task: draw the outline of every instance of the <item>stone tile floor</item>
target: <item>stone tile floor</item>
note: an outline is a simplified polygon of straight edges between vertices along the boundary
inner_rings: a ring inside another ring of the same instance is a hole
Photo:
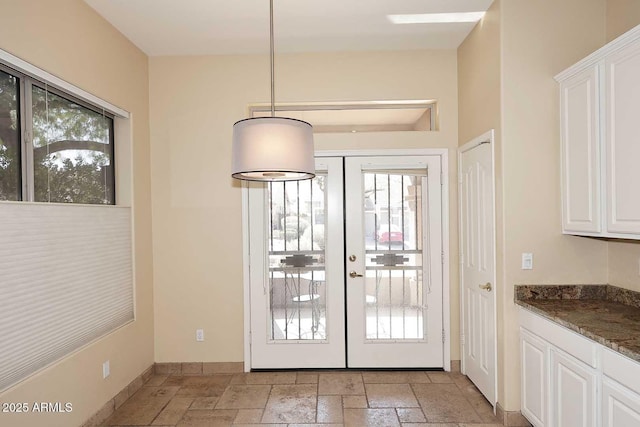
[[[333,371],[305,372],[278,372],[202,375],[154,375],[145,385],[118,408],[105,422],[104,426],[246,426],[267,426],[386,427],[496,427],[501,425],[493,413],[492,408],[466,376],[456,373],[413,371]]]

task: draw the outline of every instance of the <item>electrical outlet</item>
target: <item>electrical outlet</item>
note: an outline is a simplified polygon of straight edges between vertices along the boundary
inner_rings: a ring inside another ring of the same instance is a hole
[[[533,254],[531,253],[522,253],[522,270],[532,270],[533,268]]]
[[[202,329],[197,329],[196,332],[196,341],[202,342],[203,340],[204,342],[204,330]]]
[[[104,362],[102,366],[103,374],[103,379],[106,379],[110,374],[110,361],[108,360]]]

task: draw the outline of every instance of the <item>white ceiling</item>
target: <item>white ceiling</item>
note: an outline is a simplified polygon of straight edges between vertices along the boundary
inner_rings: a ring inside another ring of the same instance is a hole
[[[385,17],[390,14],[399,14],[485,11],[494,0],[274,0],[276,52],[350,51],[375,50],[444,49],[457,48],[473,27],[475,23],[393,25]],[[176,55],[266,53],[269,49],[269,0],[84,0],[149,56]]]

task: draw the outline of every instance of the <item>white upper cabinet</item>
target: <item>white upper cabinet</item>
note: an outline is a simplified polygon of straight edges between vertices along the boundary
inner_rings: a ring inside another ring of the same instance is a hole
[[[562,150],[561,157],[563,201],[563,232],[590,232],[597,233],[602,231],[601,210],[601,172],[599,108],[600,99],[598,87],[600,65],[596,64],[560,83],[561,96]]]
[[[564,234],[640,239],[640,153],[640,56],[640,25],[558,75],[556,79],[560,84],[561,124],[561,170],[563,230]]]
[[[606,112],[605,125],[607,213],[607,231],[613,233],[632,233],[640,236],[640,40],[614,52],[605,59],[605,74]]]

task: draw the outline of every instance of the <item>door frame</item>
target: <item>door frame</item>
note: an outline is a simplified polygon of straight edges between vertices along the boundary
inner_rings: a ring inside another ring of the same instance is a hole
[[[315,152],[315,157],[364,157],[375,156],[379,157],[392,156],[440,156],[441,175],[442,243],[443,275],[442,302],[443,329],[444,331],[443,346],[444,370],[448,372],[451,368],[451,359],[450,278],[450,265],[449,226],[450,222],[449,213],[449,148],[427,148],[425,149],[390,149],[368,150],[319,150]],[[251,369],[251,328],[250,295],[249,214],[248,204],[249,198],[248,184],[242,181],[242,231],[243,253],[243,270],[244,352],[244,371],[248,373]]]
[[[496,184],[495,161],[495,146],[494,129],[492,129],[471,140],[458,148],[457,159],[457,165],[458,175],[457,180],[459,186],[461,183],[460,178],[460,174],[462,162],[462,154],[488,141],[491,148],[491,184],[493,191],[493,214],[494,232],[492,238],[492,242],[494,254],[494,261],[492,282],[496,289],[492,294],[494,306],[494,359],[493,363],[495,372],[493,401],[497,404],[498,386],[498,368],[497,359],[498,355],[497,336],[497,292],[497,236],[496,209]],[[461,374],[465,374],[466,369],[465,364],[465,347],[466,339],[464,332],[465,295],[463,281],[464,281],[462,257],[460,255],[459,260],[460,313]],[[461,211],[462,205],[460,186],[458,189],[458,217],[460,220],[462,213]],[[463,237],[459,219],[458,226],[458,235],[460,252],[463,245]]]

